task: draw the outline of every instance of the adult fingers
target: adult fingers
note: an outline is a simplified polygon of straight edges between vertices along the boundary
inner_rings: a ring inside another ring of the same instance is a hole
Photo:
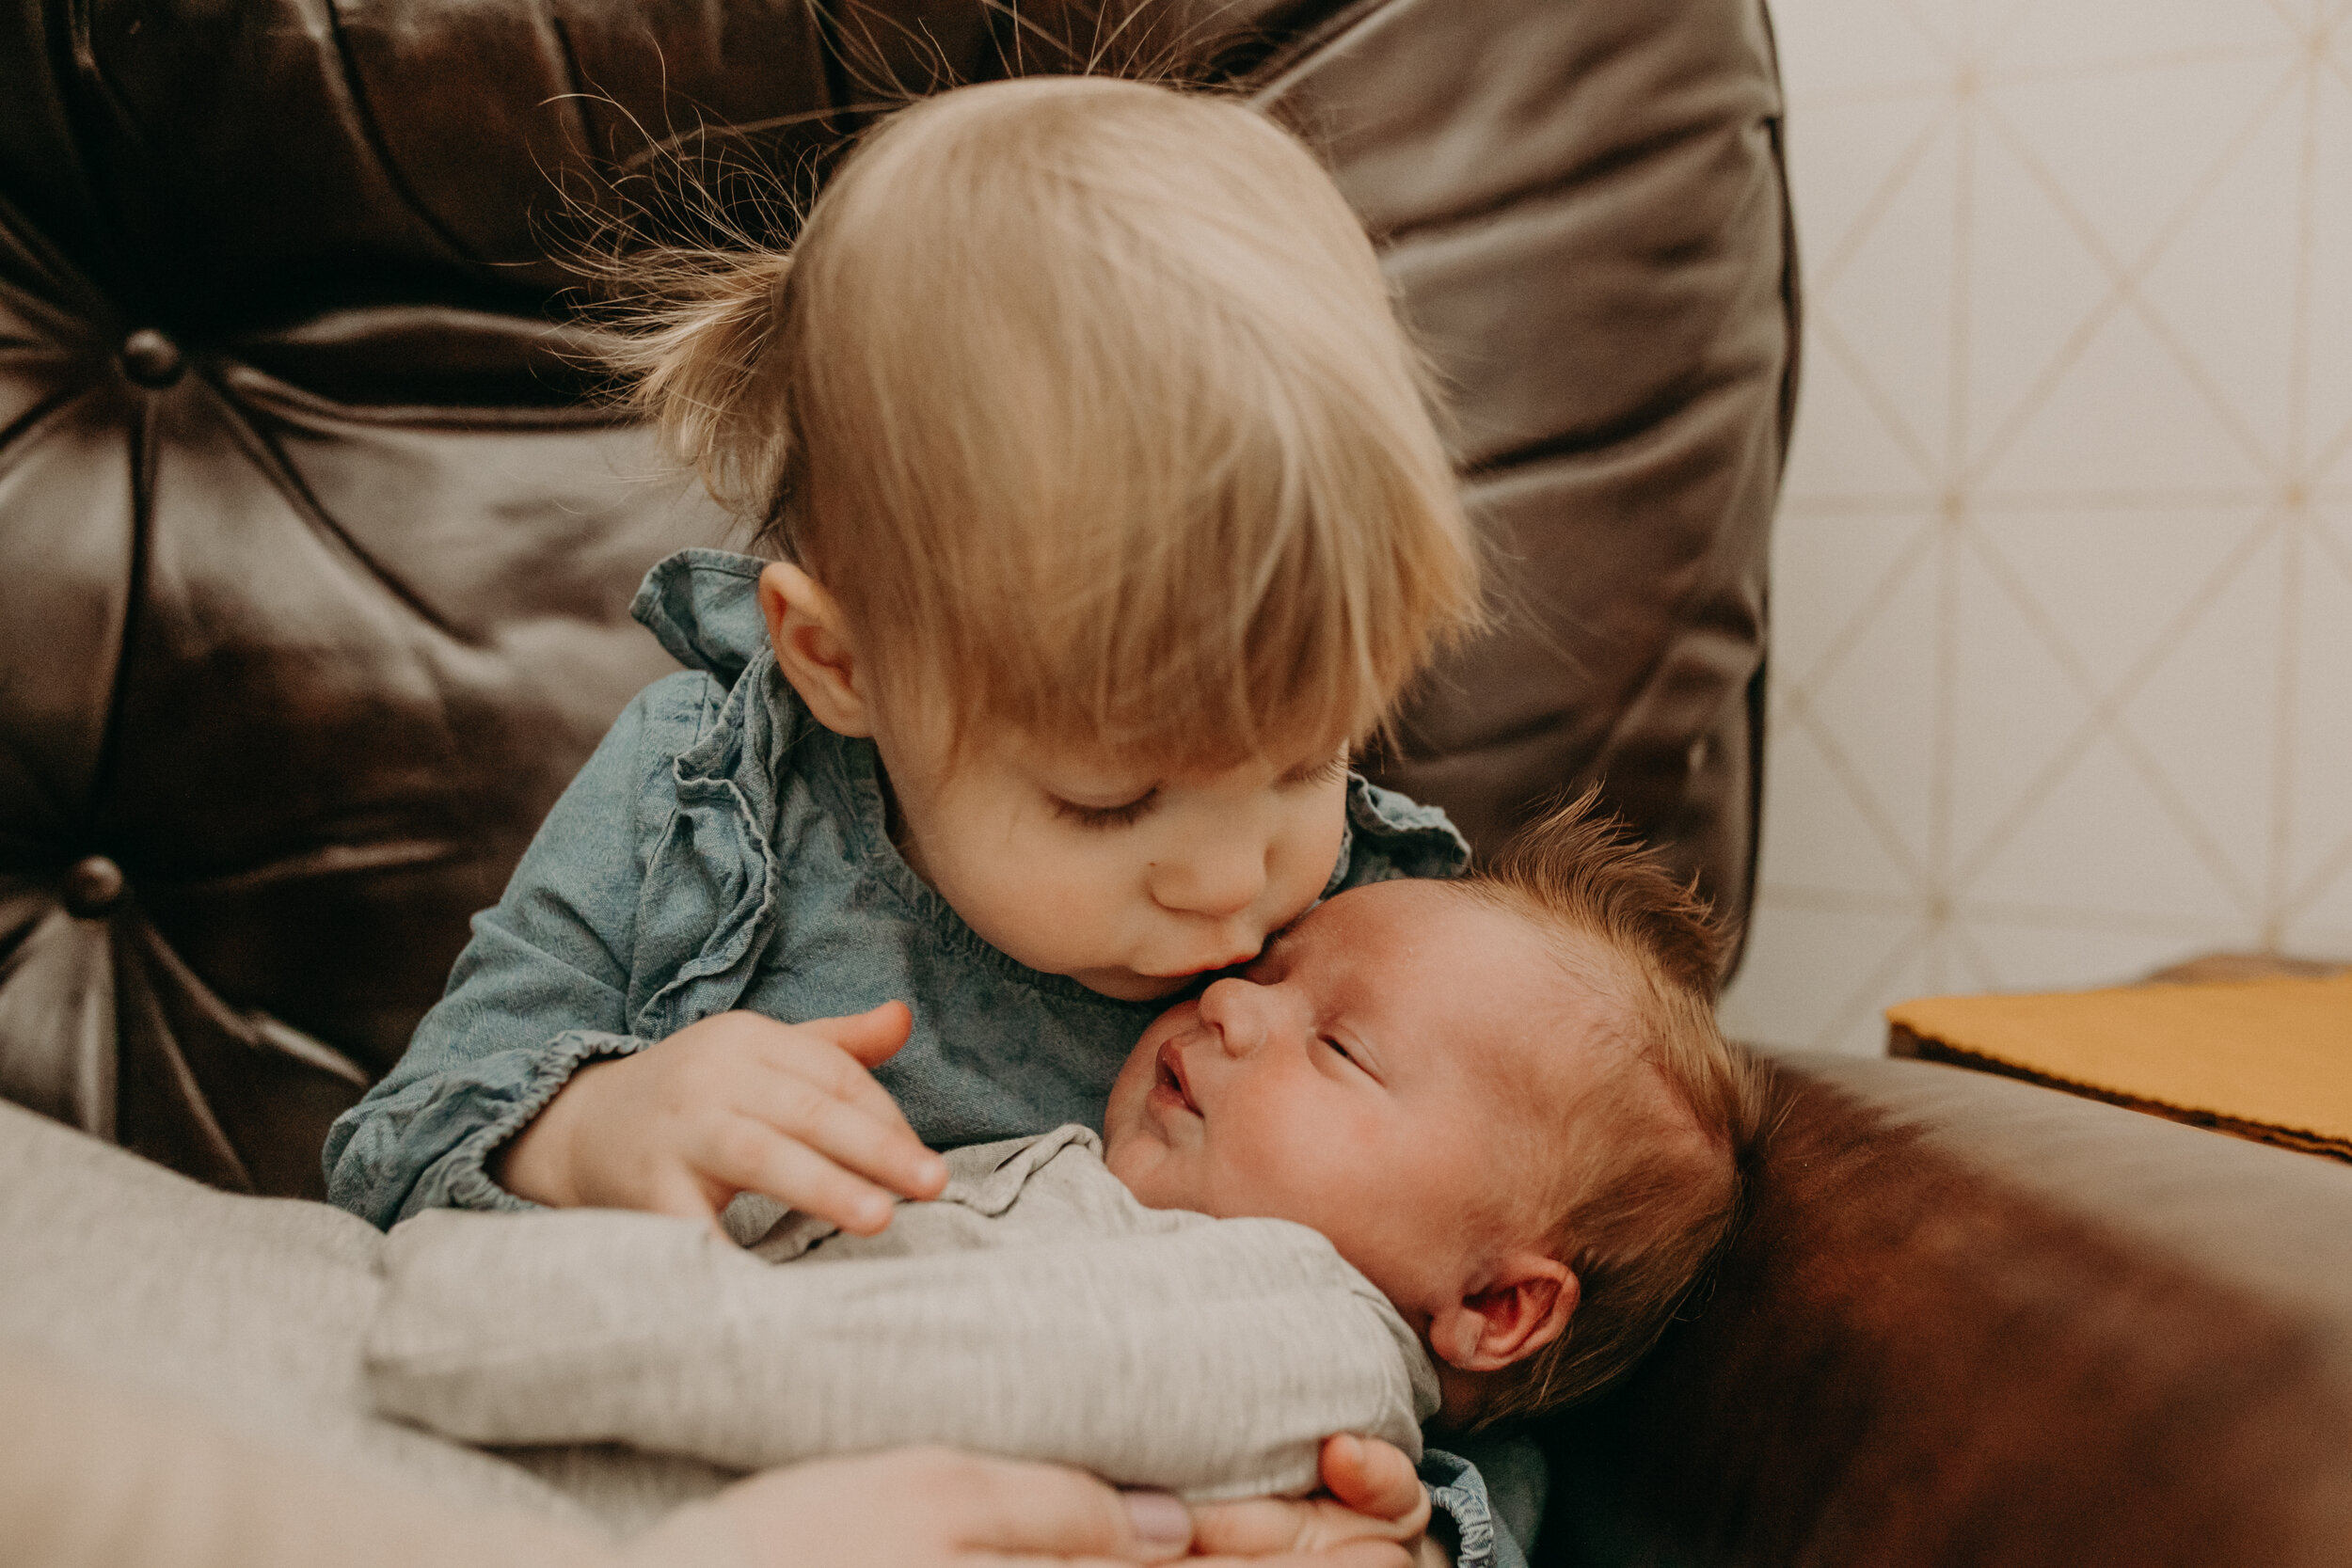
[[[1314,1554],[1358,1540],[1405,1544],[1419,1535],[1425,1520],[1416,1514],[1407,1523],[1355,1513],[1327,1497],[1299,1499],[1256,1498],[1203,1505],[1195,1511],[1194,1549],[1204,1554],[1252,1558],[1289,1553]]]
[[[1414,1555],[1401,1543],[1365,1537],[1317,1551],[1243,1555],[1206,1554],[1185,1559],[1185,1568],[1414,1568]]]
[[[1166,1493],[1120,1493],[1096,1478],[1064,1466],[960,1453],[932,1456],[928,1485],[919,1494],[928,1508],[939,1511],[946,1536],[976,1560],[1096,1559],[1127,1563],[1158,1560],[1181,1555],[1191,1540],[1190,1515],[1181,1503]]]
[[[1205,1504],[1194,1512],[1194,1545],[1197,1552],[1253,1558],[1279,1552],[1290,1552],[1311,1540],[1313,1503],[1296,1499],[1261,1497]]]
[[[1375,1518],[1394,1521],[1417,1533],[1426,1523],[1430,1501],[1412,1464],[1397,1448],[1382,1440],[1343,1433],[1327,1438],[1321,1452],[1321,1480],[1333,1497],[1353,1512]]]

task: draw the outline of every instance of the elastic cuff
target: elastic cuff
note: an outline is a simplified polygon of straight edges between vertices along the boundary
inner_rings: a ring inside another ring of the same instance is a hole
[[[1433,1510],[1453,1526],[1454,1568],[1498,1568],[1496,1530],[1483,1481],[1475,1468],[1458,1457],[1433,1449],[1427,1452],[1418,1470],[1430,1494]]]
[[[464,1138],[441,1162],[438,1202],[412,1205],[412,1210],[437,1206],[524,1212],[545,1207],[508,1192],[489,1178],[485,1167],[491,1153],[517,1133],[545,1108],[582,1065],[590,1061],[631,1055],[652,1043],[636,1037],[596,1031],[574,1030],[558,1035],[533,1064],[531,1074],[503,1114]]]

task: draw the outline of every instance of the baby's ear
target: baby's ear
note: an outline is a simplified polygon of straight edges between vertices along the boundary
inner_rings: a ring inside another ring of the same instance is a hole
[[[821,724],[840,735],[862,736],[872,734],[847,621],[838,605],[825,590],[796,564],[775,561],[764,567],[757,584],[758,599],[781,672]]]
[[[1531,1249],[1507,1254],[1489,1273],[1486,1283],[1434,1315],[1428,1331],[1432,1348],[1441,1360],[1463,1371],[1494,1371],[1518,1362],[1561,1337],[1581,1298],[1578,1277],[1564,1264]]]

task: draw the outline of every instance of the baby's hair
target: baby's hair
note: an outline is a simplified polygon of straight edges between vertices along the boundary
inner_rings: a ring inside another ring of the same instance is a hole
[[[1657,1340],[1729,1239],[1744,1206],[1761,1105],[1761,1081],[1754,1061],[1723,1035],[1714,1013],[1724,942],[1706,902],[1634,839],[1621,820],[1597,811],[1597,791],[1590,791],[1517,835],[1493,865],[1458,885],[1553,934],[1570,980],[1597,1000],[1616,1038],[1579,1041],[1579,1048],[1615,1051],[1620,1067],[1535,1141],[1558,1173],[1543,1189],[1553,1254],[1578,1275],[1581,1295],[1562,1337],[1491,1378],[1476,1424],[1528,1418],[1587,1398],[1624,1374]]]
[[[1477,565],[1425,367],[1401,326],[1370,242],[1324,168],[1299,141],[1236,98],[1110,78],[1048,76],[956,89],[890,115],[863,138],[813,205],[794,248],[704,258],[650,289],[667,299],[614,354],[641,406],[766,550],[796,560],[840,602],[885,701],[938,703],[960,729],[979,716],[1030,736],[1210,767],[1270,749],[1364,739],[1438,648],[1479,619]]]

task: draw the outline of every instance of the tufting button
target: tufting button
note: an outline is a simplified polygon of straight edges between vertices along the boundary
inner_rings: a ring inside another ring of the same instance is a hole
[[[90,856],[77,863],[67,872],[64,879],[63,901],[69,912],[79,918],[91,919],[104,915],[119,898],[124,889],[124,875],[116,862],[104,856]]]
[[[142,328],[130,333],[123,341],[119,355],[124,372],[135,382],[152,388],[166,388],[177,381],[184,370],[184,360],[181,351],[168,336],[154,328]]]

